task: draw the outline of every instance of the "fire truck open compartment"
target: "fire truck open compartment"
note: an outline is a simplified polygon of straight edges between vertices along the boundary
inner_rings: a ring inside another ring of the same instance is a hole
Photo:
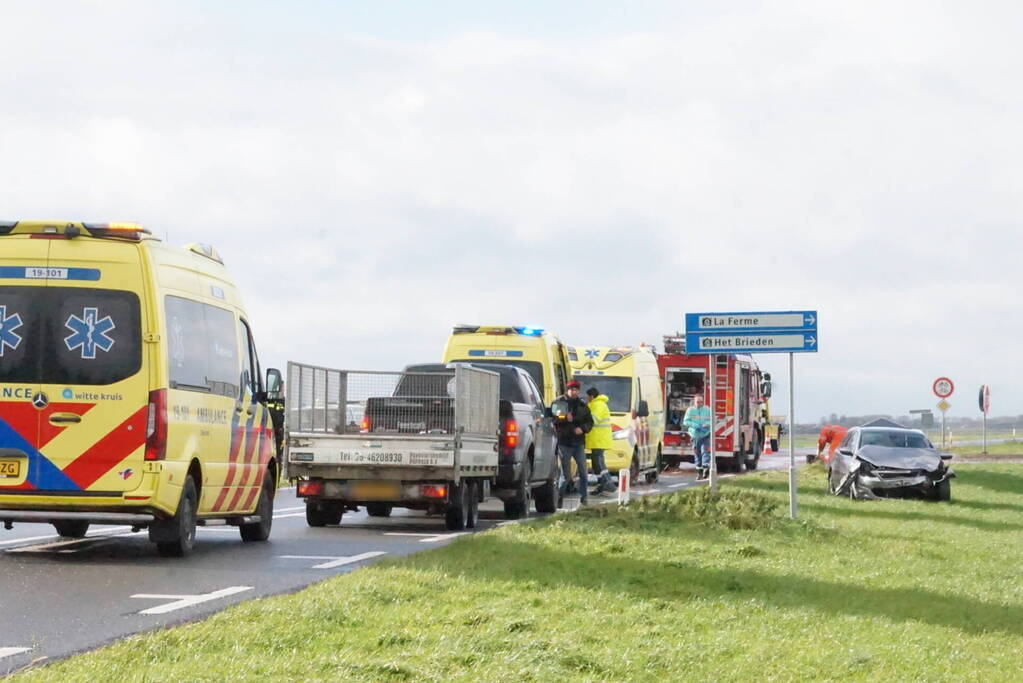
[[[665,395],[665,402],[667,409],[666,431],[676,432],[683,431],[682,422],[686,411],[692,404],[694,398],[698,395],[706,397],[705,390],[705,378],[703,369],[683,368],[667,368],[664,375]]]

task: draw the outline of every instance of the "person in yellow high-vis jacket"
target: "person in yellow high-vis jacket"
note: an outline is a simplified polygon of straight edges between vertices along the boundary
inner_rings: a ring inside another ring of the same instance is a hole
[[[593,420],[593,427],[586,435],[585,446],[591,453],[592,470],[598,474],[598,484],[594,494],[598,495],[605,491],[613,490],[610,475],[604,460],[604,452],[613,446],[610,412],[607,404],[608,396],[601,394],[596,388],[592,387],[587,390],[588,404]]]

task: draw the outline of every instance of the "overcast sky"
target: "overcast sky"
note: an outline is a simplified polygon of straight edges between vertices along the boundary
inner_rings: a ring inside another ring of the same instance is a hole
[[[975,415],[978,385],[991,384],[993,414],[1023,414],[1023,372],[1015,344],[1023,332],[1017,297],[1023,268],[1023,101],[1020,3],[620,2],[250,2],[3,2],[0,14],[0,219],[139,220],[174,243],[201,241],[217,245],[244,290],[265,366],[294,361],[380,370],[438,358],[453,323],[542,324],[572,345],[650,343],[683,326],[684,312],[818,309],[821,353],[796,356],[796,420],[809,422],[829,413],[903,412],[935,405],[931,381],[946,374],[958,384],[950,415]],[[776,398],[787,396],[787,357],[761,356],[761,365],[776,373]]]

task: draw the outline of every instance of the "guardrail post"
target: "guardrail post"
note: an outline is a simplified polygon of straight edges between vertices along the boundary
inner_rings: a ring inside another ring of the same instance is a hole
[[[628,504],[630,499],[630,487],[631,483],[630,478],[630,469],[623,469],[618,471],[618,503],[620,507]]]

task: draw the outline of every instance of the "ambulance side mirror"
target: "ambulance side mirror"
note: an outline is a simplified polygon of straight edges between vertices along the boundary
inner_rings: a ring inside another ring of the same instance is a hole
[[[640,400],[638,404],[636,413],[637,417],[649,417],[650,413],[649,409],[648,402],[644,400]]]
[[[268,401],[276,401],[280,399],[283,382],[282,381],[282,376],[279,370],[275,368],[268,368],[266,375],[266,396]]]

